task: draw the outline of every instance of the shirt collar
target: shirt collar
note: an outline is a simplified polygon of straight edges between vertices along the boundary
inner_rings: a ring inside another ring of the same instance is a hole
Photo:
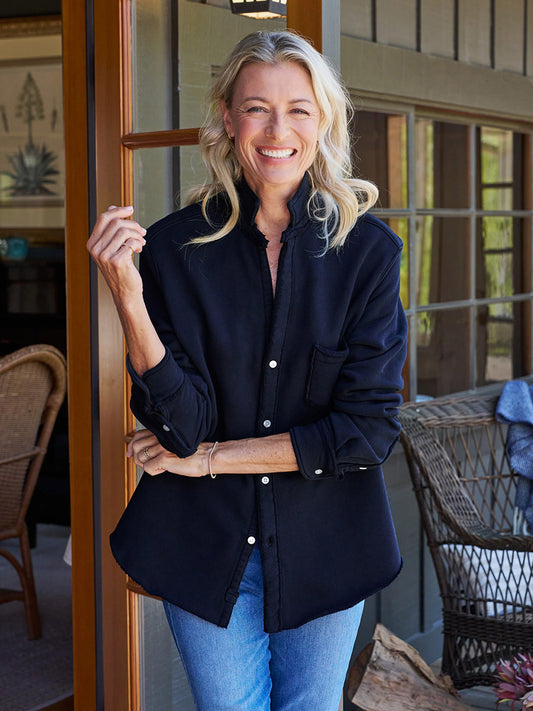
[[[261,243],[266,245],[268,241],[255,225],[255,220],[260,204],[258,197],[249,186],[243,176],[236,187],[239,195],[240,207],[239,225],[247,235]],[[306,172],[296,192],[287,204],[291,217],[289,225],[283,233],[281,238],[282,242],[292,239],[309,220],[307,205],[311,188],[311,180],[308,173]]]

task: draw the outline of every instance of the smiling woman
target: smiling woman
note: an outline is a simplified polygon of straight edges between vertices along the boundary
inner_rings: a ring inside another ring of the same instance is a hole
[[[112,292],[126,336],[133,411],[145,428],[133,434],[126,453],[145,471],[110,541],[117,562],[148,592],[161,598],[199,710],[336,711],[365,598],[393,581],[401,563],[380,467],[398,438],[397,411],[407,328],[398,295],[401,242],[387,226],[365,213],[378,195],[373,184],[351,178],[345,92],[331,67],[307,42],[292,33],[256,33],[241,40],[221,71],[211,95],[211,112],[201,132],[200,147],[212,174],[187,207],[160,220],[147,230],[131,219],[132,207],[110,207],[98,220],[87,245]],[[131,259],[131,251],[141,254],[139,272]]]

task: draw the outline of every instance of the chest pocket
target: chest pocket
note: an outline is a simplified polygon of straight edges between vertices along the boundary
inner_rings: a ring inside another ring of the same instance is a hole
[[[329,349],[317,344],[313,350],[309,375],[306,390],[306,400],[313,405],[320,407],[324,407],[329,405],[332,399],[333,393],[341,368],[347,357],[349,351],[348,347],[338,350]]]

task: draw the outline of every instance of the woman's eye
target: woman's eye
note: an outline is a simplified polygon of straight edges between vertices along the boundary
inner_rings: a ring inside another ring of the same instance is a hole
[[[263,107],[259,106],[254,106],[247,109],[247,113],[261,112],[265,112],[267,110]]]
[[[293,110],[292,108],[292,113],[298,114],[301,115],[309,115],[309,112],[303,109],[299,108],[294,108]]]

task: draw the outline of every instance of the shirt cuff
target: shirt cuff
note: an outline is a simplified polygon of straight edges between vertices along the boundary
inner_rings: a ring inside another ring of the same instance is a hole
[[[306,479],[314,481],[329,478],[341,478],[342,474],[338,470],[336,462],[327,441],[327,436],[324,430],[324,424],[319,422],[298,426],[289,430],[300,473]]]

